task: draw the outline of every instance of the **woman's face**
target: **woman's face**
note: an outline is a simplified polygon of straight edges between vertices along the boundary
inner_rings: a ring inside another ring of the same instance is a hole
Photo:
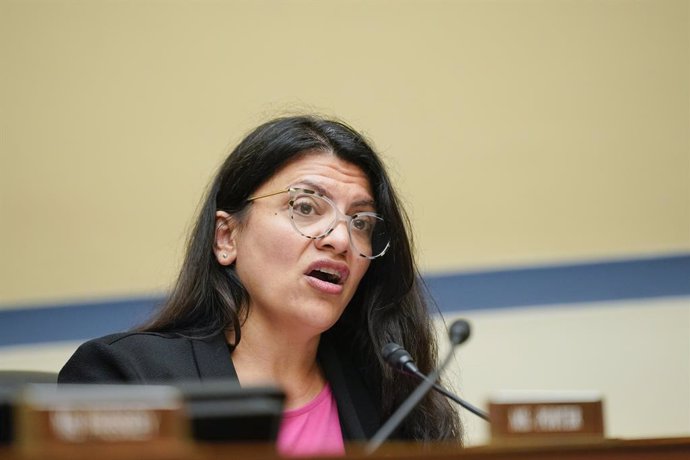
[[[283,193],[253,201],[243,224],[238,226],[229,221],[228,249],[224,260],[217,244],[218,261],[227,265],[234,260],[238,276],[250,295],[249,321],[259,321],[266,327],[275,327],[304,334],[318,334],[330,328],[338,319],[351,299],[369,266],[370,260],[360,256],[350,245],[347,223],[340,221],[331,233],[321,239],[309,239],[298,233],[292,225],[289,212],[290,194]],[[290,162],[252,194],[258,196],[281,191],[291,187],[300,187],[320,192],[329,197],[343,214],[349,215],[365,211],[375,211],[374,202],[368,178],[360,168],[339,158],[333,154],[317,152],[305,154]],[[337,275],[336,279],[324,280],[324,272]],[[225,216],[219,212],[221,226]]]

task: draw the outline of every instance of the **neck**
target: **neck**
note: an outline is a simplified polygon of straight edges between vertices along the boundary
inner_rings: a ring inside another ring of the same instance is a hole
[[[275,385],[283,389],[286,395],[285,405],[287,409],[299,407],[311,401],[323,389],[325,379],[317,362],[317,351],[321,335],[301,335],[281,328],[267,327],[264,322],[253,320],[251,314],[242,327],[242,339],[233,351],[232,358],[241,386]],[[230,343],[234,342],[231,332],[227,337]]]

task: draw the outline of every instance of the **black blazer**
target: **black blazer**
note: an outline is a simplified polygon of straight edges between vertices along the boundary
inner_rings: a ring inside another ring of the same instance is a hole
[[[132,332],[110,335],[87,342],[80,346],[59,373],[58,383],[130,383],[145,384],[228,378],[234,380],[238,379],[224,334],[220,333],[205,339],[194,339],[166,333]],[[339,353],[325,334],[319,344],[318,359],[326,378],[330,384],[337,404],[344,440],[366,440],[373,436],[381,424],[378,404],[362,376],[344,353]]]

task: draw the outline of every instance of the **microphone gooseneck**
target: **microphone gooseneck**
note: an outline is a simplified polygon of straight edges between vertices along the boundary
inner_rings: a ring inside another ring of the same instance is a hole
[[[395,343],[390,343],[383,347],[383,357],[387,363],[399,372],[416,377],[418,380],[423,381],[428,378],[418,369],[411,356],[403,347]],[[438,384],[434,382],[433,389],[442,394],[472,413],[485,420],[490,421],[488,414],[484,411],[480,409]],[[389,353],[385,352],[389,349]]]
[[[470,337],[470,327],[467,321],[461,319],[454,321],[449,329],[449,337],[451,345],[447,355],[439,367],[427,376],[419,370],[410,354],[401,345],[392,342],[385,345],[382,350],[382,356],[385,362],[399,372],[414,376],[422,382],[415,390],[398,408],[372,438],[366,447],[365,452],[372,455],[393,432],[421,400],[432,388],[481,418],[489,422],[488,414],[480,409],[465,401],[436,383],[441,373],[451,360],[454,353],[455,347],[465,342]]]
[[[375,434],[368,443],[364,451],[368,455],[376,451],[380,446],[393,432],[421,400],[433,387],[441,372],[447,365],[452,357],[453,353],[453,347],[451,347],[441,366],[432,372],[399,407]]]

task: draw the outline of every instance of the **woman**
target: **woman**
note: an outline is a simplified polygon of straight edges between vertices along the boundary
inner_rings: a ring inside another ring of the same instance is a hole
[[[153,320],[137,331],[105,337],[82,345],[60,373],[60,382],[154,382],[225,377],[236,379],[243,385],[275,383],[286,392],[286,415],[279,436],[279,447],[286,453],[343,453],[343,441],[369,439],[418,383],[391,370],[381,359],[380,350],[389,341],[400,343],[414,356],[421,371],[427,373],[434,367],[437,351],[426,302],[413,257],[406,219],[381,161],[361,135],[342,123],[308,115],[275,119],[255,129],[230,154],[218,172],[202,208],[189,242],[182,269],[170,298]],[[429,394],[395,434],[398,439],[460,441],[461,432],[457,413],[441,395]]]

